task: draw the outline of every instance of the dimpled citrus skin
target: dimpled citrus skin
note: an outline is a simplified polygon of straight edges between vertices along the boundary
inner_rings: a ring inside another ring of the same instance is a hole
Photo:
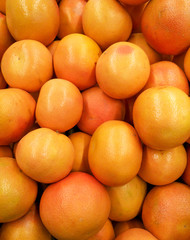
[[[137,98],[134,104],[133,109],[133,120],[135,128],[144,144],[151,148],[163,150],[178,146],[184,143],[188,139],[190,131],[190,99],[186,93],[179,89],[170,85],[165,87],[158,87],[150,88],[142,92]]]
[[[42,221],[45,226],[54,237],[63,240],[86,240],[101,230],[108,218],[110,210],[110,199],[106,190],[105,187],[92,176],[86,173],[78,172],[72,172],[65,178],[60,181],[50,185],[44,191],[40,201],[40,214]]]
[[[55,0],[32,0],[34,1],[26,0],[6,0],[6,13],[8,29],[15,40],[32,39],[37,40],[41,42],[46,46],[52,42],[56,36],[58,32],[59,24],[59,9],[57,4]]]
[[[108,95],[113,98],[120,99],[128,98],[133,96],[139,92],[143,88],[147,81],[149,76],[150,70],[150,65],[149,60],[146,54],[140,47],[135,44],[128,42],[117,42],[105,50],[102,54],[98,60],[96,67],[96,73],[97,81],[101,89]]]

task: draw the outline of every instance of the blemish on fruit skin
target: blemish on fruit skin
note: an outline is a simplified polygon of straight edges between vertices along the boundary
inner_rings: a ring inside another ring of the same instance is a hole
[[[128,54],[133,52],[135,50],[133,48],[129,46],[123,45],[124,46],[119,46],[117,50],[117,53],[122,54]]]

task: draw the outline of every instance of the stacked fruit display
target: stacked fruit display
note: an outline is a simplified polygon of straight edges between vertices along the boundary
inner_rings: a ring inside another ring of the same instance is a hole
[[[0,82],[0,240],[115,240],[190,240],[190,100],[189,96],[190,66],[190,0],[55,0],[0,0],[0,59],[1,63]]]

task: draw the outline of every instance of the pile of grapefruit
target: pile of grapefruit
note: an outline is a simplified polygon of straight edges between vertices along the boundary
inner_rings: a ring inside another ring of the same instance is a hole
[[[0,0],[0,240],[153,240],[190,240],[190,99],[189,95],[190,85],[190,0],[31,0]]]

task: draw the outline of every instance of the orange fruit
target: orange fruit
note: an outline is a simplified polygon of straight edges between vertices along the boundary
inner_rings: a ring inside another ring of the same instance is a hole
[[[132,43],[126,42],[119,42],[112,45],[104,51],[98,60],[96,67],[96,73],[97,81],[101,89],[108,95],[113,98],[120,99],[128,98],[133,96],[139,92],[143,88],[147,81],[149,76],[150,70],[150,65],[149,60],[145,52],[138,46]]]
[[[70,34],[65,37],[61,39],[58,45],[54,54],[54,67],[55,73],[58,78],[62,78],[72,82],[74,84],[81,90],[88,88],[96,84],[95,67],[97,61],[102,52],[97,43],[90,38],[82,34],[75,33],[77,34]]]
[[[9,88],[5,89],[1,89],[0,92],[0,145],[7,145],[13,142],[20,140],[31,127],[33,125],[34,119],[34,114],[36,105],[35,101],[30,94],[23,90],[14,88]]]
[[[34,240],[38,239],[43,240],[51,240],[51,236],[44,226],[43,225],[41,220],[39,216],[37,206],[34,204],[26,214],[22,217],[17,220],[11,222],[5,223],[4,223],[0,229],[0,239],[3,240],[16,240],[18,239],[23,240],[25,239],[30,240]]]
[[[111,187],[107,187],[107,189],[111,202],[111,208],[109,217],[111,220],[118,221],[127,221],[132,219],[136,217],[139,213],[141,209],[143,201],[146,195],[147,188],[147,184],[140,177],[136,176],[132,179],[132,180],[125,184],[121,186]]]
[[[189,185],[190,185],[190,146],[188,143],[187,147],[186,152],[187,150],[187,164],[184,172],[183,173],[182,178],[185,183]]]
[[[6,81],[10,87],[19,88],[30,92],[34,92],[39,90],[43,84],[51,78],[53,74],[52,56],[46,47],[41,43],[37,41],[28,39],[26,40],[22,40],[16,42],[9,47],[4,54],[1,63],[1,67],[2,73]]]
[[[138,175],[147,182],[153,185],[163,185],[171,183],[177,180],[183,173],[186,167],[187,163],[187,156],[186,151],[183,145],[180,145],[180,146],[166,150],[158,150],[152,149],[146,146],[144,148],[143,153],[143,157],[140,170],[139,169]]]
[[[67,35],[74,33],[83,33],[82,20],[82,16],[84,8],[86,4],[86,1],[84,0],[61,0],[59,4],[60,26],[59,24],[59,27],[58,36],[60,39]]]
[[[116,238],[115,240],[158,240],[157,238],[153,236],[150,232],[144,229],[138,228],[131,228],[133,229],[129,229],[121,234],[117,237]]]
[[[36,198],[38,188],[37,183],[21,172],[14,158],[5,157],[1,157],[0,160],[0,188],[0,221],[1,223],[13,221],[18,219],[23,216],[27,213],[34,202]]]
[[[157,87],[150,88],[142,92],[137,98],[134,104],[133,109],[133,120],[135,128],[144,144],[153,149],[163,150],[179,146],[185,142],[189,136],[190,132],[190,100],[187,94],[180,89],[172,86],[163,86]]]
[[[190,40],[190,0],[151,0],[147,5],[143,13],[141,24],[141,28],[144,35],[147,41],[154,49],[160,53],[170,55],[176,55],[181,53],[189,46]]]
[[[0,73],[0,89],[3,89],[7,87],[7,84],[3,76],[1,70]]]
[[[136,5],[130,5],[122,3],[122,4],[127,11],[131,17],[132,21],[132,33],[140,33],[141,31],[141,20],[143,13],[144,10],[147,4],[147,2],[144,3]]]
[[[119,0],[121,3],[130,5],[134,6],[142,4],[146,2],[148,2],[148,0]]]
[[[90,173],[90,170],[88,162],[88,153],[89,145],[91,138],[91,136],[83,132],[74,132],[68,136],[71,141],[73,145],[75,154],[74,155],[74,162],[72,167],[72,171],[78,171]]]
[[[16,149],[16,160],[18,165],[24,173],[33,179],[39,182],[48,183],[56,182],[60,180],[68,175],[72,168],[73,163],[74,159],[74,149],[72,144],[69,138],[64,135],[47,128],[40,128],[30,132],[23,137],[19,142]]]
[[[154,64],[153,63],[161,61],[161,55],[148,45],[148,44],[142,33],[132,33],[129,39],[128,38],[128,42],[129,42],[133,43],[142,48],[147,55],[149,60],[150,64]]]
[[[83,100],[83,111],[80,120],[77,125],[79,129],[91,135],[92,135],[96,128],[104,122],[110,120],[124,120],[125,112],[125,106],[124,101],[118,99],[114,99],[105,94],[102,90],[102,89],[97,86],[90,88],[82,92]]]
[[[0,157],[13,157],[13,153],[11,148],[8,144],[7,146],[0,146]]]
[[[66,240],[83,240],[87,239],[97,233],[103,227],[107,220],[110,210],[110,200],[105,188],[92,176],[86,173],[78,172],[74,172],[69,174],[66,178],[56,183],[49,185],[44,191],[40,201],[40,214],[42,221],[45,226],[54,237],[59,239]]]
[[[5,15],[6,11],[6,0],[1,0],[0,3],[0,12],[4,13]]]
[[[108,219],[100,231],[93,236],[89,238],[87,239],[89,240],[113,240],[115,239],[115,235],[113,227],[112,222]]]
[[[132,21],[130,16],[123,6],[115,0],[89,0],[85,6],[82,17],[82,22],[84,33],[88,36],[95,40],[103,50],[105,49],[114,43],[121,41],[126,41],[129,37],[131,33],[132,29]]]
[[[0,42],[0,61],[2,57],[7,48],[12,44],[13,44],[14,40],[9,31],[7,25],[6,20],[6,16],[0,12],[0,37],[1,35]],[[0,3],[0,7],[1,9],[1,4],[4,2],[1,0]]]
[[[162,186],[157,186],[151,189],[145,198],[142,210],[142,218],[145,228],[149,231],[156,237],[161,240],[186,240],[190,239],[190,187],[185,184],[177,182],[173,182],[173,183]]]
[[[184,59],[184,70],[187,77],[190,82],[190,72],[189,68],[190,60],[190,47],[185,54]]]
[[[70,82],[66,80],[60,79],[51,79],[42,86],[38,99],[36,109],[36,117],[38,124],[42,127],[50,128],[50,129],[61,132],[64,132],[70,129],[76,125],[80,119],[82,113],[83,103],[82,96],[80,92],[76,86]]]
[[[90,168],[94,176],[101,182],[106,185],[111,186],[117,186],[125,184],[134,178],[139,171],[142,159],[142,146],[138,136],[135,129],[129,124],[123,121],[115,120],[109,120],[100,125],[96,130],[92,136],[89,147],[88,159]]]
[[[117,222],[116,223],[114,227],[114,229],[116,237],[127,230],[133,228],[144,228],[143,224],[141,220],[137,218],[133,218],[133,219],[127,221]]]
[[[190,144],[190,136],[186,141],[186,142]]]
[[[47,46],[47,47],[51,54],[53,56],[56,49],[60,41],[61,40],[54,40],[51,44]]]
[[[149,88],[153,87],[162,86],[173,86],[178,88],[182,90],[188,95],[189,93],[189,84],[187,79],[182,69],[176,64],[172,62],[168,61],[162,61],[155,63],[150,66],[150,74],[147,82],[142,91]]]
[[[46,46],[50,44],[55,38],[58,32],[59,24],[59,9],[56,0],[32,0],[34,1],[26,0],[6,0],[6,15],[8,28],[11,34],[15,40],[31,39],[36,40],[41,42]]]

